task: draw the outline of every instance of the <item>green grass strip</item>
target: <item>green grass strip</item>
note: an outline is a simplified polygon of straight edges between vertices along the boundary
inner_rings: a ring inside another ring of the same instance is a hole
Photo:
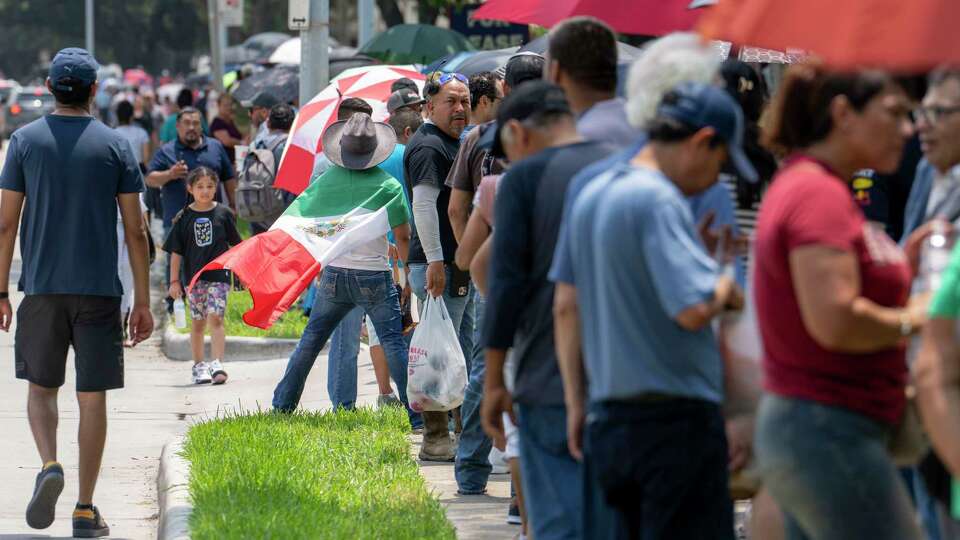
[[[281,316],[279,320],[269,329],[264,330],[246,325],[241,316],[253,306],[253,301],[248,291],[239,291],[231,290],[228,295],[227,310],[224,318],[227,336],[265,337],[299,339],[302,334],[308,319],[303,315],[303,311],[297,307],[293,307]],[[190,334],[190,324],[188,319],[188,326],[183,329],[176,329],[182,334]],[[187,318],[190,317],[188,306]]]
[[[188,432],[183,455],[191,463],[190,488],[194,509],[189,522],[193,539],[396,539],[455,539],[455,532],[438,500],[430,495],[410,451],[407,416],[401,409],[391,407],[380,410],[362,409],[347,411],[285,415],[273,413],[242,414],[195,424]]]

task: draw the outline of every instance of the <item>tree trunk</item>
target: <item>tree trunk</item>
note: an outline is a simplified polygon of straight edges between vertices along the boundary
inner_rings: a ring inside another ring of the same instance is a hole
[[[425,1],[420,1],[418,7],[418,19],[419,23],[429,25],[435,25],[437,19],[440,13],[440,8]]]
[[[404,20],[403,15],[397,3],[397,0],[377,0],[377,4],[387,27],[391,27],[404,24]]]

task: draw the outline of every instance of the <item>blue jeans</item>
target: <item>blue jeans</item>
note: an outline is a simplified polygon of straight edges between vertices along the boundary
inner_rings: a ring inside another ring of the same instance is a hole
[[[470,351],[473,351],[473,333],[475,319],[472,308],[473,287],[471,283],[467,296],[458,297],[450,296],[451,271],[448,265],[446,271],[446,288],[443,295],[444,302],[458,335],[459,341],[468,363],[467,368],[469,373]],[[410,269],[409,280],[412,291],[418,299],[422,309],[422,304],[426,299],[426,264],[410,263]]]
[[[330,350],[328,356],[328,373],[327,388],[334,409],[339,407],[350,409],[355,407],[357,395],[358,356],[360,348],[360,332],[364,310],[358,306],[349,311],[334,331],[330,340]]]
[[[408,350],[402,335],[402,322],[398,295],[390,272],[355,270],[327,266],[323,271],[317,291],[317,297],[309,319],[299,343],[289,361],[284,375],[275,390],[272,404],[274,409],[286,412],[293,411],[299,403],[308,374],[321,350],[335,329],[354,307],[359,306],[370,316],[385,352],[390,373],[397,385],[400,400],[405,405],[412,425],[416,426],[422,423],[420,415],[409,409],[406,390],[408,359]]]
[[[758,412],[754,447],[758,466],[765,485],[784,513],[785,527],[788,540],[869,538],[873,540],[916,539],[921,537],[905,486],[887,452],[890,426],[848,409],[820,404],[812,401],[767,395],[762,399]]]
[[[483,392],[485,369],[484,349],[481,345],[480,335],[481,323],[484,315],[485,301],[480,294],[475,293],[476,321],[469,378],[461,411],[462,417],[462,428],[455,463],[455,476],[458,486],[458,492],[462,494],[480,494],[485,492],[488,478],[492,470],[488,457],[492,446],[492,441],[484,432],[481,423],[480,409]]]
[[[533,538],[538,540],[579,539],[584,537],[581,532],[583,506],[582,502],[583,484],[580,464],[569,454],[566,433],[566,413],[564,405],[547,405],[541,406],[514,404],[514,410],[518,422],[520,449],[520,465],[525,504]]]

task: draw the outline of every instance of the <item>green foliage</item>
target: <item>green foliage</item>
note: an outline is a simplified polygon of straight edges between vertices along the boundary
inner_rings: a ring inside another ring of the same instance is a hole
[[[272,326],[268,330],[264,330],[246,325],[241,316],[253,306],[253,301],[248,291],[231,291],[228,296],[227,311],[225,315],[225,327],[227,336],[263,337],[296,339],[300,338],[308,320],[300,309],[294,307],[282,315],[280,319]],[[177,330],[183,334],[189,334],[189,320],[187,328]]]
[[[191,464],[190,493],[194,506],[190,519],[191,537],[199,540],[263,538],[290,539],[335,538],[366,539],[455,539],[455,532],[438,500],[430,495],[410,453],[408,420],[402,409],[391,407],[379,410],[366,409],[285,415],[276,413],[241,414],[199,423],[188,431],[183,455]]]

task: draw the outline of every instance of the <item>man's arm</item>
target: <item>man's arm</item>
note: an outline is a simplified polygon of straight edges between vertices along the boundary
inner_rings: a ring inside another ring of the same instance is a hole
[[[490,436],[495,446],[502,451],[506,445],[506,440],[502,418],[505,411],[516,425],[516,420],[513,414],[512,398],[504,383],[503,368],[506,357],[506,350],[494,348],[485,348],[485,362],[484,391],[481,406],[481,420],[484,431]]]
[[[492,235],[483,243],[474,256],[470,266],[471,277],[475,285],[480,293],[485,296],[488,292],[487,287],[487,273],[489,266],[491,246],[492,244]]]
[[[490,229],[478,212],[474,212],[469,218],[466,229],[463,234],[458,240],[458,247],[455,256],[455,262],[461,270],[469,270],[471,263],[480,247],[485,243],[490,235]]]
[[[141,211],[140,193],[120,193],[117,197],[120,209],[134,282],[134,305],[131,313],[129,326],[135,344],[149,338],[153,329],[153,319],[150,311],[149,284],[149,247]]]
[[[408,259],[411,234],[411,228],[409,223],[405,223],[392,229],[397,248],[398,256],[400,261],[406,268]]]
[[[934,318],[929,320],[922,333],[923,341],[915,367],[915,377],[917,385],[917,400],[925,428],[938,455],[943,461],[949,471],[955,476],[960,475],[960,424],[956,420],[960,413],[960,347],[957,342],[956,329],[957,319]]]
[[[440,237],[440,229],[437,201],[441,189],[433,184],[419,183],[414,186],[412,206],[418,235],[428,263],[426,290],[434,297],[442,295],[445,289],[445,270],[443,266],[444,257]]]
[[[582,461],[582,433],[585,416],[585,398],[586,394],[585,375],[581,351],[580,321],[575,286],[565,283],[557,283],[554,298],[554,324],[555,344],[559,367],[563,383],[565,401],[567,412],[567,421],[568,449],[574,458]]]
[[[227,196],[228,204],[232,210],[236,211],[235,197],[235,193],[238,181],[235,177],[224,182],[224,186]]]
[[[470,215],[470,207],[473,197],[473,193],[459,189],[453,188],[451,192],[450,200],[448,206],[448,215],[454,235],[458,243],[461,242],[468,224],[468,219]]]
[[[17,234],[17,230],[24,200],[24,193],[5,189],[0,192],[0,290],[8,292],[10,272]],[[0,300],[0,329],[8,332],[12,321],[13,313],[9,298]]]

